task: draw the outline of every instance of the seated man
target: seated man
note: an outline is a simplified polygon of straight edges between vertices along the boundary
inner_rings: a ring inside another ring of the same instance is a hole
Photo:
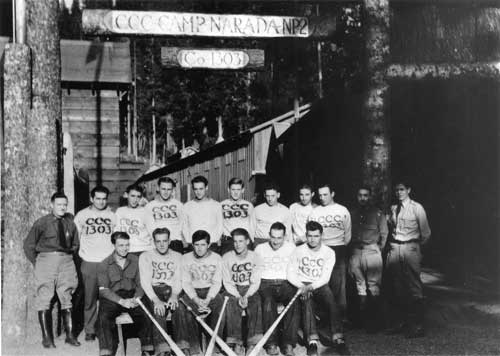
[[[219,318],[223,303],[223,299],[219,292],[222,285],[222,260],[220,256],[209,249],[210,241],[210,235],[205,230],[196,230],[192,237],[192,242],[194,251],[188,253],[183,256],[182,271],[182,286],[185,294],[183,298],[186,303],[198,314],[209,313],[207,317],[207,322],[211,329],[214,330]],[[196,332],[191,335],[190,340],[191,350],[201,352],[198,334]],[[223,317],[217,334],[222,338],[225,322],[225,317]],[[217,345],[214,353],[221,353]],[[194,317],[190,319],[194,322]]]
[[[335,252],[321,243],[322,239],[323,228],[318,222],[310,221],[306,223],[306,233],[307,243],[296,247],[290,259],[287,271],[287,278],[290,283],[301,290],[301,303],[304,337],[308,343],[307,350],[307,354],[317,356],[317,343],[319,336],[317,332],[315,316],[315,311],[324,310],[327,314],[332,340],[339,354],[348,354],[342,329],[342,321],[331,290],[328,284],[335,262]],[[313,310],[313,301],[318,310]]]
[[[123,312],[128,312],[134,321],[135,327],[138,332],[142,350],[144,356],[149,355],[153,348],[151,341],[151,323],[136,302],[136,298],[141,298],[144,294],[140,283],[138,261],[138,257],[129,253],[129,235],[125,232],[114,232],[111,236],[111,241],[114,246],[114,252],[98,265],[99,308],[98,315],[98,336],[100,355],[114,355],[118,346],[118,342],[115,318]]]
[[[172,311],[172,321],[175,340],[180,349],[184,349],[184,354],[189,355],[189,330],[196,326],[193,321],[192,325],[188,325],[188,320],[185,307],[178,304],[178,297],[182,290],[181,283],[181,254],[169,249],[169,230],[166,228],[157,228],[152,232],[155,249],[150,251],[143,252],[139,258],[139,267],[141,279],[141,285],[147,297],[146,304],[162,328],[166,331],[168,310]],[[153,341],[156,355],[163,356],[170,353],[170,348],[156,326],[153,326]]]
[[[223,257],[223,281],[227,294],[230,298],[227,305],[226,320],[227,329],[226,330],[227,342],[234,350],[237,355],[244,355],[242,331],[242,314],[246,312],[247,318],[247,343],[249,352],[262,337],[262,319],[261,300],[258,291],[260,284],[260,276],[262,267],[261,260],[255,252],[249,250],[248,246],[251,240],[248,231],[241,228],[236,228],[231,233],[234,244],[234,250],[226,253]]]
[[[263,301],[263,322],[265,330],[269,329],[278,316],[277,307],[278,303],[288,304],[295,294],[297,289],[286,280],[287,266],[291,255],[295,249],[295,243],[284,241],[286,230],[285,226],[279,222],[272,224],[269,232],[270,240],[268,243],[261,244],[256,247],[255,251],[263,261],[264,266],[259,292]],[[282,325],[281,343],[280,343],[278,330],[272,333],[266,345],[266,350],[268,355],[279,355],[278,345],[282,346],[281,353],[286,356],[294,356],[293,350],[297,342],[298,316],[298,303],[294,303],[289,311],[285,314]]]

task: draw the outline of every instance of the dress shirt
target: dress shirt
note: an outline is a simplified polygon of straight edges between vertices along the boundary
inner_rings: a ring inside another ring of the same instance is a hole
[[[425,211],[422,205],[410,199],[408,199],[402,202],[400,213],[396,217],[397,205],[393,205],[391,208],[391,223],[393,227],[392,237],[395,241],[399,241],[403,242],[413,240],[420,240],[421,243],[425,243],[430,238],[431,232],[426,215]]]

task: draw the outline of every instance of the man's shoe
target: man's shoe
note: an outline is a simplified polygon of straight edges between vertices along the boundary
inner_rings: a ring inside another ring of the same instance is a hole
[[[318,356],[318,349],[317,342],[310,342],[307,347],[307,355],[310,356]]]
[[[333,341],[336,352],[340,355],[350,355],[350,353],[348,349],[344,339],[342,338],[340,338]]]
[[[85,335],[85,341],[94,341],[96,338],[96,334],[92,333],[89,333]]]
[[[288,344],[284,346],[282,351],[284,356],[295,356],[294,349],[292,345]]]
[[[183,351],[182,352],[187,356],[191,356],[190,350],[189,348],[185,348],[181,350]]]
[[[266,349],[267,354],[273,356],[279,355],[280,351],[277,345],[275,344],[270,344]]]
[[[148,351],[143,350],[141,353],[141,356],[151,356],[151,353]]]

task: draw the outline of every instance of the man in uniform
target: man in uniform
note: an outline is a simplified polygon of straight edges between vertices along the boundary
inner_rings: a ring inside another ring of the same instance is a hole
[[[185,213],[185,218],[183,231],[184,237],[192,249],[192,243],[191,239],[195,231],[199,230],[203,230],[208,232],[211,238],[211,244],[210,248],[216,252],[220,253],[221,239],[223,226],[222,221],[222,209],[220,203],[212,199],[207,196],[208,190],[208,180],[202,176],[197,176],[191,180],[191,185],[194,195],[194,199],[186,203],[184,207]]]
[[[245,190],[243,180],[239,178],[232,178],[228,184],[228,192],[231,197],[221,202],[223,217],[223,234],[221,251],[221,255],[233,249],[233,242],[230,235],[231,231],[237,228],[243,228],[249,231],[251,237],[253,237],[253,232],[251,231],[250,218],[254,210],[252,203],[242,199]]]
[[[326,318],[332,336],[332,340],[337,352],[341,354],[348,354],[347,348],[344,337],[341,317],[334,297],[329,285],[330,276],[336,262],[335,252],[322,243],[323,226],[315,221],[309,221],[306,225],[306,233],[307,243],[301,245],[296,248],[291,256],[287,271],[287,278],[289,282],[301,291],[301,303],[304,338],[308,343],[307,348],[307,356],[318,356],[317,345],[319,338],[317,330],[315,315],[322,311]]]
[[[131,185],[126,188],[127,198],[127,206],[119,207],[116,211],[117,224],[114,231],[122,231],[127,232],[130,237],[130,252],[139,255],[143,252],[153,249],[153,244],[149,233],[146,227],[146,211],[144,207],[140,206],[140,201],[143,195],[140,187],[136,185]]]
[[[78,212],[75,217],[75,221],[80,237],[80,244],[79,255],[82,260],[81,266],[82,280],[84,291],[84,328],[86,341],[93,341],[96,337],[95,325],[97,320],[97,300],[98,296],[97,277],[97,265],[113,252],[113,245],[110,237],[116,225],[116,215],[107,206],[109,191],[106,187],[98,186],[91,190],[91,206],[88,207]]]
[[[181,254],[169,249],[169,232],[167,228],[158,228],[153,231],[153,237],[155,249],[142,253],[139,258],[139,266],[141,285],[147,297],[146,304],[162,328],[166,331],[167,323],[167,317],[169,310],[172,312],[172,321],[174,333],[174,337],[179,348],[184,349],[184,354],[189,355],[189,331],[196,327],[195,323],[188,324],[189,320],[184,306],[179,304],[178,299],[182,290],[181,283]],[[156,356],[166,356],[170,351],[170,347],[166,342],[164,338],[156,327],[153,328],[153,340]]]
[[[249,234],[245,229],[238,228],[230,232],[234,242],[234,250],[227,253],[223,256],[223,283],[229,298],[226,315],[227,334],[227,342],[234,350],[237,355],[244,355],[242,331],[242,316],[244,312],[247,316],[247,343],[249,352],[262,337],[262,312],[261,299],[258,292],[260,284],[262,264],[259,256],[254,252],[249,250],[248,247],[251,241]]]
[[[99,356],[106,356],[115,355],[118,344],[117,330],[115,322],[115,318],[123,312],[127,312],[133,320],[140,339],[143,356],[149,356],[153,349],[151,337],[151,323],[138,304],[135,298],[142,298],[144,293],[140,283],[138,256],[129,253],[129,235],[125,232],[114,232],[111,236],[111,242],[114,247],[114,251],[98,265],[98,283],[100,300],[99,300],[98,323]]]
[[[51,213],[37,220],[34,224],[24,242],[24,251],[29,261],[34,265],[35,273],[36,301],[39,322],[42,332],[42,345],[46,348],[55,348],[50,305],[55,290],[58,296],[61,306],[66,334],[66,343],[75,346],[81,345],[73,334],[73,327],[71,311],[72,306],[71,297],[78,284],[77,274],[73,260],[73,255],[78,249],[79,244],[78,233],[71,214],[66,213],[68,201],[67,197],[62,193],[54,193],[51,198]]]
[[[257,245],[261,243],[265,243],[269,241],[269,233],[271,225],[276,222],[280,222],[285,225],[287,233],[285,236],[285,241],[291,241],[292,238],[291,233],[291,217],[289,209],[285,206],[279,203],[280,194],[278,186],[272,183],[268,183],[264,188],[264,192],[265,202],[255,207],[254,212],[252,215],[252,229],[255,233],[254,243]]]
[[[182,278],[182,286],[185,294],[183,297],[185,302],[198,314],[202,315],[208,313],[207,320],[208,325],[214,330],[217,324],[221,311],[223,303],[223,299],[220,293],[222,282],[222,260],[219,255],[208,248],[210,244],[210,235],[205,230],[198,230],[192,235],[193,251],[188,253],[183,256]],[[198,333],[193,333],[190,338],[191,342],[191,350],[196,351],[195,347],[198,346],[198,353],[200,352],[199,347],[200,343]],[[223,316],[218,332],[218,336],[222,338],[226,318]],[[216,353],[220,352],[216,344]],[[190,319],[194,321],[191,316]]]
[[[335,194],[330,185],[326,184],[319,186],[318,191],[319,198],[321,205],[314,208],[308,220],[319,222],[323,226],[322,243],[335,251],[336,261],[329,283],[342,317],[345,318],[346,308],[346,270],[347,246],[351,239],[351,221],[350,214],[346,207],[335,202],[333,198]]]
[[[370,331],[376,331],[379,326],[380,318],[379,311],[381,310],[380,299],[380,288],[382,277],[383,263],[381,251],[384,249],[388,233],[388,230],[386,218],[382,211],[371,205],[370,201],[371,189],[362,186],[358,191],[357,195],[358,207],[351,212],[352,224],[352,237],[350,245],[352,250],[349,266],[349,271],[356,284],[356,288],[359,299],[359,316],[363,321],[364,326]],[[371,294],[368,296],[367,291]]]
[[[421,247],[429,240],[431,233],[424,208],[418,203],[410,199],[411,188],[408,183],[399,181],[395,186],[395,193],[398,201],[396,205],[391,206],[391,213],[389,221],[392,229],[392,235],[390,241],[390,248],[387,258],[386,267],[387,275],[392,286],[392,301],[402,317],[401,322],[393,331],[407,331],[407,337],[411,338],[424,336],[423,318],[424,314],[422,283],[420,278],[421,266]]]
[[[255,252],[260,257],[263,262],[263,270],[261,276],[261,282],[259,290],[263,304],[263,325],[265,330],[269,329],[278,316],[278,312],[277,307],[279,302],[287,306],[295,294],[297,289],[287,281],[287,268],[290,258],[295,248],[295,244],[284,240],[286,229],[282,223],[277,222],[272,225],[269,233],[270,237],[269,243],[260,244],[256,247]],[[297,342],[297,331],[299,319],[298,308],[298,303],[294,303],[289,311],[284,315],[281,339],[280,341],[278,329],[273,333],[268,340],[265,347],[268,355],[279,355],[279,351],[278,344],[281,348],[281,353],[286,356],[294,356],[293,350]]]
[[[183,254],[184,247],[188,246],[182,234],[182,228],[184,216],[183,204],[178,200],[174,198],[174,191],[176,184],[174,180],[169,177],[163,177],[158,179],[158,195],[150,202],[145,206],[146,212],[146,226],[151,234],[156,228],[167,228],[170,232],[170,242],[169,249]]]
[[[311,213],[313,209],[316,205],[312,203],[312,199],[314,196],[314,192],[311,186],[307,184],[303,184],[299,190],[299,202],[293,203],[290,207],[290,211],[292,222],[291,226],[292,226],[293,241],[297,246],[305,242],[306,242],[305,231],[305,226]]]

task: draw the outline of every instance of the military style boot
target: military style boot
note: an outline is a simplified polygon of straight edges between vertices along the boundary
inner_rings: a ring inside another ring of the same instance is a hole
[[[42,311],[38,311],[38,317],[42,333],[42,344],[44,348],[55,348],[53,332],[52,325],[52,315],[50,310],[44,310]]]
[[[72,312],[71,307],[70,309],[66,309],[62,310],[64,327],[66,332],[66,336],[65,343],[67,343],[73,346],[78,346],[82,345],[80,343],[74,335],[73,332]]]

